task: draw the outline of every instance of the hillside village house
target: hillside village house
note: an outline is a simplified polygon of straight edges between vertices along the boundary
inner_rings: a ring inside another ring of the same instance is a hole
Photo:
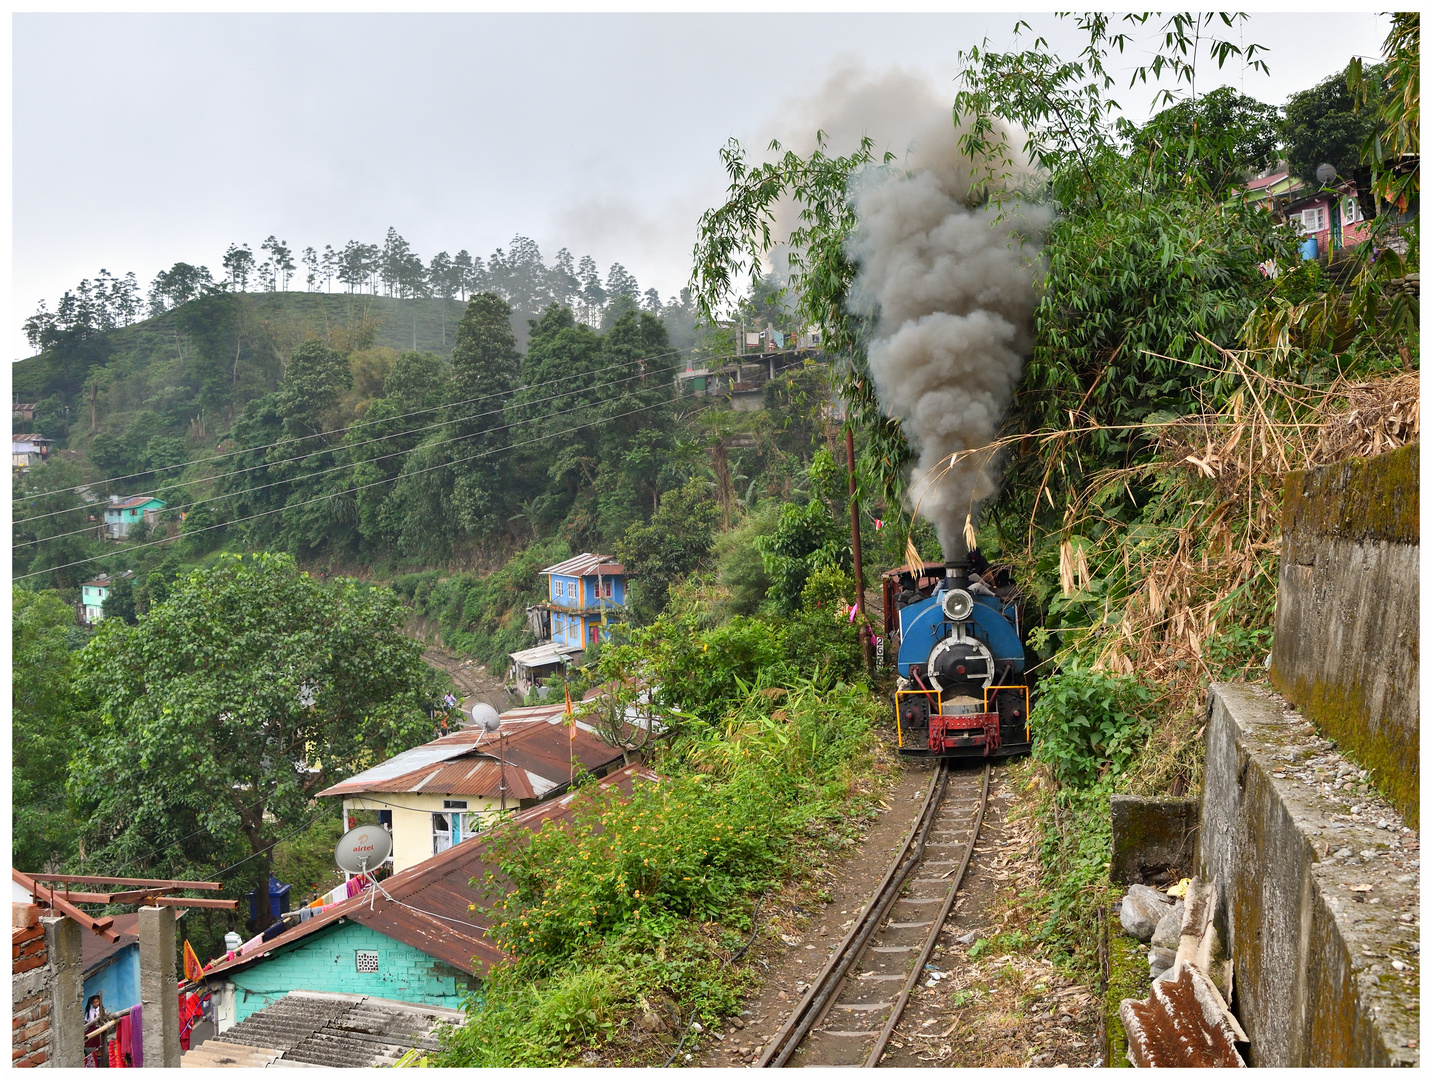
[[[82,583],[79,615],[82,622],[88,625],[95,625],[104,618],[103,605],[114,582],[107,573],[102,573],[95,579]],[[133,571],[124,571],[119,578],[130,578],[134,576]]]
[[[459,1008],[493,965],[507,958],[486,936],[491,898],[470,884],[500,870],[487,831],[380,881],[380,888],[369,888],[320,909],[301,909],[270,940],[254,939],[241,952],[206,967],[205,978],[214,995],[217,1026],[220,1033],[294,990],[349,993],[439,1007]],[[513,827],[538,830],[547,822],[569,819],[575,801],[585,792],[610,787],[629,794],[635,782],[659,782],[659,776],[638,764],[615,771],[594,784],[541,803],[510,818]]]
[[[12,470],[17,473],[25,470],[48,459],[49,453],[49,440],[40,434],[13,434],[12,439]]]
[[[1356,184],[1349,180],[1337,180],[1331,189],[1324,191],[1320,185],[1306,183],[1281,167],[1255,178],[1244,187],[1248,196],[1267,209],[1279,211],[1299,228],[1305,238],[1303,253],[1305,260],[1326,257],[1336,250],[1357,245],[1366,239],[1368,227],[1360,206]]]
[[[512,665],[510,676],[521,693],[525,694],[570,663],[580,663],[585,647],[608,638],[608,623],[622,619],[625,611],[625,568],[605,554],[583,553],[541,571],[547,578],[547,600],[528,609],[528,628],[541,643],[536,647],[510,654]]]
[[[605,639],[607,623],[620,618],[624,612],[625,588],[625,568],[605,555],[585,553],[540,571],[548,578],[548,609],[550,616],[550,637],[553,642],[581,649]]]
[[[126,499],[111,495],[111,500],[104,510],[104,521],[107,535],[114,540],[126,538],[130,529],[141,520],[147,521],[152,527],[157,521],[157,514],[167,506],[162,500],[146,496],[133,496]]]
[[[508,711],[498,734],[471,727],[406,751],[319,793],[320,797],[342,797],[346,822],[359,810],[378,811],[379,820],[393,836],[392,870],[399,873],[489,829],[502,813],[524,809],[565,792],[575,775],[586,772],[599,777],[622,765],[622,751],[603,742],[592,727],[581,719],[568,720],[564,702],[546,706]]]

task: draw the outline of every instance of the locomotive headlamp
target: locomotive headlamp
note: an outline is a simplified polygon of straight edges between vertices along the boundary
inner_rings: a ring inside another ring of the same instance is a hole
[[[954,622],[961,622],[968,618],[972,612],[974,604],[972,596],[966,591],[962,589],[953,589],[946,592],[942,604],[943,610],[948,619]]]

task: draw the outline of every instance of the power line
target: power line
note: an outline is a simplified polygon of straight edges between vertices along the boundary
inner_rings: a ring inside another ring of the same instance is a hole
[[[421,449],[444,445],[480,434],[491,434],[540,420],[557,418],[573,414],[596,406],[587,405],[557,413],[531,417],[484,431],[420,445],[404,450],[339,464],[319,471],[282,479],[254,487],[242,488],[167,508],[171,511],[185,510],[300,480],[307,480],[341,470],[405,455]],[[318,450],[292,458],[258,464],[222,476],[237,476],[260,469],[270,469],[277,466],[305,460],[323,453],[336,453],[457,423],[463,423],[480,417],[503,413],[502,408],[432,424],[346,447],[341,446],[328,450]],[[90,532],[96,526],[86,526],[72,531],[12,543],[12,550]],[[82,511],[82,506],[19,520],[16,524]],[[584,392],[587,388],[575,390],[525,404],[537,405]],[[640,372],[605,384],[611,386],[644,377],[645,373]],[[199,483],[220,478],[207,476],[187,483]]]
[[[647,357],[640,357],[608,365],[589,372],[581,372],[500,392],[443,404],[373,421],[366,421],[327,431],[231,451],[205,458],[199,458],[180,463],[65,488],[12,498],[12,503],[53,495],[81,491],[100,484],[107,484],[226,459],[237,455],[270,449],[290,441],[295,443],[347,432],[380,423],[384,423],[441,410],[494,399],[506,395],[600,373],[628,363],[641,363],[679,354],[680,350],[669,350]],[[724,356],[713,359],[729,359]]]
[[[290,510],[294,510],[330,499],[354,494],[359,491],[486,457],[543,441],[640,413],[659,406],[668,405],[670,401],[660,401],[628,412],[558,431],[529,440],[482,452],[417,470],[320,496],[298,503],[274,508],[230,521],[202,527],[185,534],[190,536],[214,529],[227,527]],[[107,553],[13,577],[11,581],[18,581],[113,557],[115,553]],[[174,542],[174,538],[167,538],[137,545],[126,550],[131,552],[162,544]],[[701,412],[714,406],[704,406]]]

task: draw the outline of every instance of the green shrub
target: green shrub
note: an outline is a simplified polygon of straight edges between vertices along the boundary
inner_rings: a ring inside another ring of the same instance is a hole
[[[1110,770],[1120,771],[1139,749],[1148,726],[1140,710],[1152,698],[1149,688],[1133,677],[1117,676],[1086,667],[1076,660],[1040,683],[1040,695],[1031,711],[1030,722],[1034,738],[1034,757],[1048,764],[1060,785],[1087,786]]]
[[[857,678],[862,668],[859,629],[847,614],[855,596],[855,586],[850,576],[841,567],[827,567],[813,571],[802,590],[800,608],[788,622],[784,640],[786,656],[792,667],[827,684]]]

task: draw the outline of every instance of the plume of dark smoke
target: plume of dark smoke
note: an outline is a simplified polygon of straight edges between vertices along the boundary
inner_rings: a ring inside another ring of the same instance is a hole
[[[972,454],[951,462],[951,455],[986,446],[995,438],[1031,346],[1039,257],[1032,240],[1048,222],[1046,209],[1005,200],[1001,206],[970,206],[971,162],[959,151],[958,134],[946,113],[915,140],[903,168],[867,172],[856,180],[852,194],[860,225],[849,241],[849,252],[859,268],[851,299],[851,308],[875,319],[867,356],[878,399],[889,415],[898,419],[918,458],[910,488],[910,503],[935,526],[946,560],[962,560],[967,553],[964,524],[996,487],[991,454]]]

